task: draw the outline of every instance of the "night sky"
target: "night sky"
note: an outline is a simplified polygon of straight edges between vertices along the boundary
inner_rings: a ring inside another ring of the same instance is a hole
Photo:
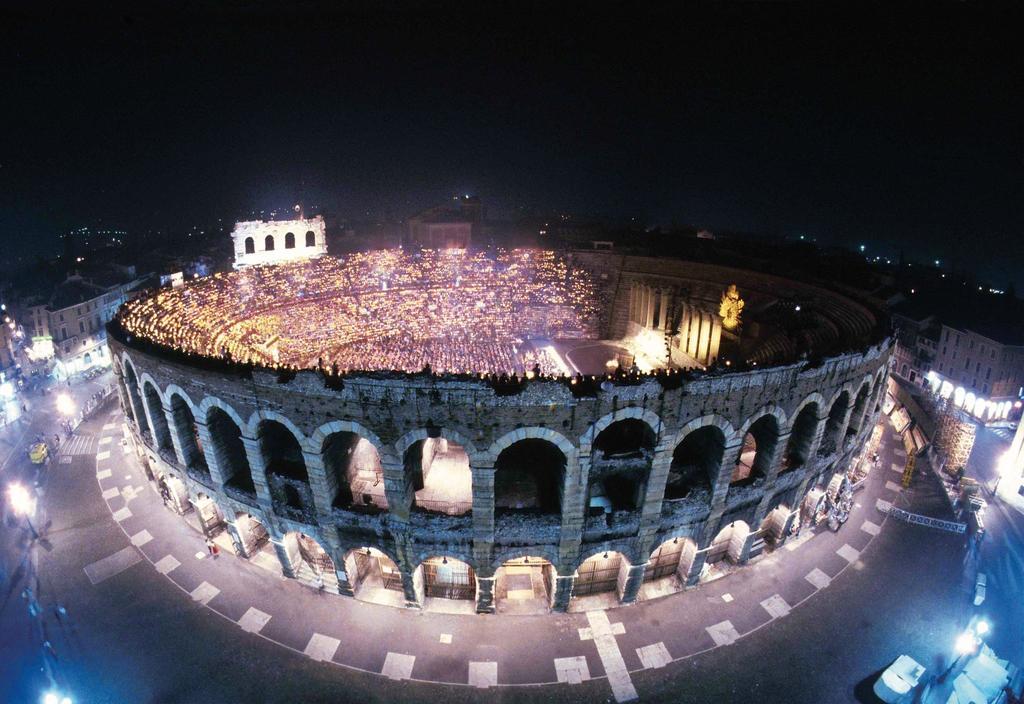
[[[231,220],[249,210],[284,208],[299,199],[342,217],[400,218],[462,192],[479,194],[494,216],[557,212],[629,217],[644,225],[686,224],[814,238],[890,253],[903,246],[910,256],[961,263],[1004,284],[1023,270],[1024,123],[1020,13],[963,4],[924,4],[838,15],[808,6],[776,4],[729,6],[677,14],[670,5],[638,15],[625,5],[573,14],[542,4],[455,4],[316,6],[305,2],[286,12],[262,3],[257,10],[199,11],[197,2],[178,12],[126,9],[99,17],[31,6],[0,11],[0,231],[6,255],[54,250],[55,234],[66,227],[107,223],[145,230]]]

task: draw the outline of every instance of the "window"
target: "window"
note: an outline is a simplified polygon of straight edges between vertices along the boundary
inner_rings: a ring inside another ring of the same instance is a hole
[[[255,253],[255,248],[254,241],[252,237],[247,237],[244,243],[245,253],[250,254]]]
[[[965,369],[969,369],[970,365],[970,360],[969,358],[965,360],[964,370]]]
[[[84,333],[85,331],[85,327],[84,322],[80,320],[79,323],[80,333]]]
[[[991,352],[991,359],[993,359],[993,361],[996,357],[996,352],[994,348]]]
[[[943,372],[944,370],[944,366],[941,362],[939,366],[939,372]]]
[[[985,378],[986,378],[986,380],[990,379],[991,375],[991,372],[992,370],[990,366],[987,370]]]
[[[974,349],[975,344],[975,340],[973,339],[971,339],[969,345],[969,349]]]
[[[943,348],[942,353],[944,356],[947,354],[947,348],[944,344]]]
[[[983,394],[987,395],[989,391],[989,388],[987,383],[983,385]]]
[[[285,249],[291,249],[295,248],[295,235],[289,231],[285,236]]]
[[[314,247],[316,243],[316,239],[314,231],[308,231],[305,235],[305,247]]]
[[[274,236],[268,234],[265,238],[265,251],[273,251],[275,248]]]

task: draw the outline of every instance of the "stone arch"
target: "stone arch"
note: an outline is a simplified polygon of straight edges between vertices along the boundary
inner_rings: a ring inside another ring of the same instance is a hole
[[[174,383],[170,383],[164,390],[164,398],[170,399],[171,394],[176,394],[182,398],[189,408],[196,417],[200,417],[197,405],[192,400],[189,394],[181,387]]]
[[[296,245],[295,240],[295,235],[291,232],[287,232],[285,235],[285,241],[284,245],[285,249],[294,249]]]
[[[395,444],[403,465],[403,475],[409,491],[412,507],[421,511],[437,512],[449,515],[465,515],[472,511],[473,498],[471,466],[487,466],[469,439],[458,431],[432,425],[407,432]]]
[[[248,422],[245,426],[250,433],[249,437],[257,437],[256,433],[260,424],[266,421],[272,421],[277,422],[286,427],[296,439],[303,450],[309,450],[306,436],[301,429],[297,426],[285,415],[272,411],[261,410],[253,413],[250,417]]]
[[[590,452],[587,479],[588,511],[595,513],[603,512],[607,520],[614,511],[633,511],[639,509],[645,501],[652,465],[659,439],[659,423],[652,425],[640,409],[621,409],[633,412],[612,414],[593,426],[594,431],[588,443]]]
[[[140,432],[152,433],[142,400],[139,379],[133,362],[124,354],[123,359],[123,379],[128,397],[128,402],[137,427]]]
[[[421,581],[424,598],[440,598],[462,600],[475,600],[477,588],[476,574],[471,561],[446,553],[440,554],[432,551],[418,563],[415,571]]]
[[[754,411],[744,422],[737,431],[736,436],[741,439],[748,432],[751,425],[760,420],[767,415],[775,416],[780,432],[784,431],[788,428],[789,420],[784,410],[776,404],[767,404]]]
[[[818,456],[824,456],[841,449],[845,432],[845,424],[852,404],[850,391],[845,384],[834,394],[828,407],[828,413],[818,449]]]
[[[273,235],[267,235],[264,239],[264,251],[275,251],[275,240]]]
[[[260,411],[254,414],[250,423],[264,467],[273,503],[279,509],[295,509],[308,515],[313,512],[314,506],[308,468],[303,451],[305,438],[292,423],[278,413]]]
[[[353,596],[357,599],[369,602],[402,605],[405,600],[402,574],[396,556],[382,546],[365,544],[357,545],[353,543],[342,547],[338,556],[345,569]]]
[[[614,591],[618,593],[632,565],[631,561],[626,553],[611,549],[596,552],[579,561],[574,573],[572,598],[575,598]]]
[[[675,448],[690,433],[700,428],[708,426],[715,426],[721,431],[727,442],[734,441],[737,435],[733,425],[725,418],[721,416],[713,414],[708,414],[693,419],[687,423],[676,433],[669,446]]]
[[[199,405],[196,411],[196,416],[204,418],[208,417],[209,412],[212,408],[216,408],[224,412],[237,426],[243,434],[248,431],[248,424],[234,408],[229,404],[214,396],[206,396]]]
[[[493,490],[495,510],[539,512],[545,514],[557,514],[561,512],[567,470],[568,458],[560,447],[549,440],[538,437],[526,437],[513,442],[500,452],[495,460]]]
[[[208,450],[210,459],[216,466],[227,491],[237,490],[250,497],[256,497],[255,483],[243,439],[245,424],[230,406],[212,397],[207,397],[200,406],[199,410],[206,426],[209,442]]]
[[[612,423],[628,419],[635,419],[645,422],[654,434],[656,440],[660,438],[663,427],[661,419],[655,414],[643,408],[637,407],[625,407],[612,412],[595,421],[580,438],[579,443],[580,448],[589,451],[593,445],[593,441]]]
[[[281,542],[295,577],[300,581],[337,593],[339,589],[335,562],[328,549],[324,547],[324,542],[321,536],[301,531],[289,531],[282,536]]]
[[[171,384],[165,389],[171,433],[177,438],[177,444],[186,467],[190,467],[208,473],[208,468],[204,453],[203,443],[194,410],[194,406],[188,396],[179,386]]]
[[[856,434],[862,430],[863,426],[863,422],[867,414],[869,400],[870,398],[870,376],[868,375],[862,382],[854,399],[853,406],[848,424],[847,435]]]
[[[349,421],[333,421],[318,427],[306,442],[311,451],[320,455],[323,465],[329,498],[334,506],[351,510],[374,512],[388,509],[388,505],[384,490],[384,469],[380,451],[382,444],[377,436],[360,424]]]
[[[762,478],[769,477],[772,471],[775,456],[784,425],[780,424],[779,415],[772,413],[762,413],[758,417],[749,419],[739,437],[741,442],[736,458],[730,484],[738,486],[753,483]]]
[[[567,459],[572,457],[577,452],[576,448],[569,439],[556,431],[547,428],[531,426],[510,431],[495,441],[488,450],[488,454],[496,460],[500,453],[516,442],[526,439],[538,439],[545,440],[557,446],[563,453]]]
[[[148,416],[151,427],[153,438],[158,450],[173,451],[173,444],[167,419],[163,409],[164,399],[158,387],[148,374],[144,373],[142,381],[142,397],[148,412]]]
[[[518,546],[508,546],[494,549],[492,563],[496,570],[503,564],[508,561],[527,555],[531,557],[536,556],[541,557],[556,566],[560,559],[557,545],[533,545],[528,547]]]
[[[652,550],[645,564],[643,582],[649,582],[669,578],[676,576],[679,580],[679,586],[685,586],[698,551],[697,543],[692,537],[681,535],[665,536]]]
[[[709,565],[724,560],[736,564],[744,561],[746,542],[751,530],[749,524],[743,520],[730,520],[727,524],[723,519],[723,524],[709,546],[706,561]]]
[[[687,431],[672,448],[672,460],[667,477],[665,491],[665,499],[670,501],[683,499],[696,503],[710,504],[719,480],[726,446],[730,439],[723,431],[720,424],[711,422],[700,422],[710,417],[690,421],[683,429]]]

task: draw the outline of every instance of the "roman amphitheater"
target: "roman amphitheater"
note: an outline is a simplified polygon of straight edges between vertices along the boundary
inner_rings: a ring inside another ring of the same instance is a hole
[[[892,344],[883,312],[847,291],[747,270],[608,252],[386,250],[245,267],[146,295],[126,304],[108,328],[120,398],[133,444],[170,507],[208,535],[218,535],[238,555],[327,592],[402,607],[507,614],[556,611],[663,596],[735,570],[817,521],[825,492],[865,444],[880,410]]]

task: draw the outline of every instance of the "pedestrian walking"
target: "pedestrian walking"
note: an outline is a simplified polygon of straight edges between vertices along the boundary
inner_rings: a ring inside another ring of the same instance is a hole
[[[219,548],[213,541],[210,537],[207,537],[205,542],[209,552],[210,556],[216,559],[219,554]]]

